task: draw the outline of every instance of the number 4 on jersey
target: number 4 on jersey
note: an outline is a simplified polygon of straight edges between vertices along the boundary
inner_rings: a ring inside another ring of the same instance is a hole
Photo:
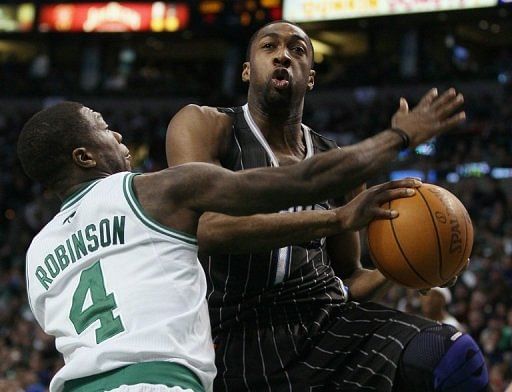
[[[124,331],[123,325],[119,316],[114,318],[113,310],[117,308],[113,292],[107,295],[100,263],[98,260],[96,263],[81,273],[80,280],[72,299],[72,304],[69,317],[75,328],[77,334],[81,334],[88,327],[98,319],[102,325],[95,330],[96,338],[96,343],[98,344]],[[83,309],[88,292],[90,292],[90,297],[93,304],[86,309]]]

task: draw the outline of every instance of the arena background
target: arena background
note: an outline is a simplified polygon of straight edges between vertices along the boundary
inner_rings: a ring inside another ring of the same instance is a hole
[[[24,122],[36,111],[63,99],[80,101],[103,113],[112,130],[120,130],[132,151],[137,170],[152,171],[165,167],[164,138],[169,119],[185,104],[230,105],[244,102],[245,89],[239,78],[249,35],[264,23],[284,17],[299,22],[314,41],[318,84],[306,100],[305,123],[345,146],[385,129],[401,95],[413,102],[430,87],[457,87],[466,97],[467,122],[456,130],[404,154],[375,182],[412,175],[448,188],[464,202],[473,220],[476,236],[470,266],[451,290],[453,299],[448,308],[480,345],[487,359],[494,391],[504,391],[512,379],[512,143],[512,1],[489,0],[295,0],[246,0],[234,1],[196,0],[191,1],[108,3],[5,2],[0,0],[0,283],[0,391],[45,391],[53,374],[63,364],[51,340],[36,325],[27,304],[24,275],[24,254],[31,239],[58,209],[59,202],[24,176],[15,153],[17,136]],[[420,313],[419,295],[395,286],[382,302],[409,312]],[[372,264],[365,252],[365,265]]]

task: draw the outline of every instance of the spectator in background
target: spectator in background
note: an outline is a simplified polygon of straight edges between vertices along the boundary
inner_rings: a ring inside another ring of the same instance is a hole
[[[421,307],[423,315],[428,318],[447,324],[454,326],[461,331],[465,331],[465,329],[459,321],[447,311],[447,305],[451,303],[452,297],[449,288],[434,287],[428,293],[421,298]]]

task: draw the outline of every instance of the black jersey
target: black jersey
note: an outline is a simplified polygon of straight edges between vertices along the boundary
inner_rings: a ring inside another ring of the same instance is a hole
[[[324,238],[301,245],[246,255],[224,255],[213,257],[201,257],[208,279],[208,299],[215,347],[217,374],[214,384],[214,392],[265,391],[273,392],[350,391],[396,391],[402,353],[409,342],[423,330],[430,328],[443,329],[445,335],[454,338],[453,331],[430,320],[410,315],[372,303],[346,302],[346,290],[331,268]],[[234,118],[233,131],[229,150],[221,161],[223,166],[232,170],[279,165],[273,153],[251,118],[246,107],[218,109]],[[337,147],[335,143],[303,127],[308,156]],[[309,206],[297,206],[290,210],[330,208],[327,202]],[[434,380],[429,372],[425,377],[419,377],[418,382]],[[410,390],[408,383],[403,390]]]
[[[318,311],[318,305],[345,303],[345,293],[343,284],[334,274],[327,255],[325,237],[304,244],[243,255],[221,255],[211,256],[201,255],[200,259],[207,274],[208,286],[208,300],[213,333],[244,323],[262,323],[280,320],[287,322],[308,318]],[[279,165],[274,155],[260,131],[250,116],[246,106],[242,107],[224,108],[218,110],[233,117],[233,131],[229,149],[221,159],[222,166],[233,171],[253,168]],[[307,151],[306,157],[338,147],[334,142],[302,126]],[[313,205],[293,207],[283,213],[312,209],[325,209],[330,207],[327,201]]]

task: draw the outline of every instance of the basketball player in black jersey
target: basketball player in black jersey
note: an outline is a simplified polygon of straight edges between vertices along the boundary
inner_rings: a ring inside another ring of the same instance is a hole
[[[359,259],[359,237],[343,219],[340,209],[327,202],[311,205],[300,205],[280,213],[237,218],[208,212],[201,217],[198,234],[202,262],[208,278],[208,297],[218,372],[215,391],[300,391],[351,390],[402,391],[444,390],[477,391],[487,387],[487,372],[481,353],[472,339],[452,328],[367,302],[360,304],[353,301],[367,301],[390,285],[379,271],[362,269]],[[167,155],[170,166],[192,161],[210,162],[235,171],[264,166],[281,166],[291,164],[338,146],[301,123],[305,93],[314,87],[313,52],[311,41],[302,29],[293,24],[281,21],[264,26],[251,38],[242,72],[243,81],[249,82],[248,103],[242,107],[221,108],[186,106],[170,122],[167,139]],[[462,96],[451,89],[439,96],[433,88],[411,112],[405,100],[401,98],[399,109],[392,119],[390,129],[378,134],[379,142],[372,143],[372,138],[346,149],[356,153],[346,160],[347,172],[357,172],[366,180],[397,155],[392,143],[399,135],[403,147],[414,146],[425,139],[425,132],[435,135],[459,123],[465,114],[455,112],[462,102]],[[347,180],[356,194],[362,183]]]

